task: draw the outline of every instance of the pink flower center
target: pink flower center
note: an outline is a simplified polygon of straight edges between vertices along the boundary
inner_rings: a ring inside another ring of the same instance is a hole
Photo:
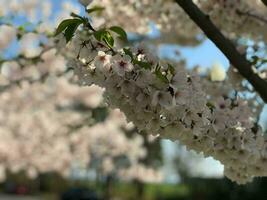
[[[138,55],[143,54],[144,54],[144,49],[138,49],[137,52]]]
[[[225,109],[226,105],[225,107],[225,104],[222,103],[218,106],[222,109]]]
[[[100,58],[99,58],[101,62],[105,62],[106,60],[106,56],[100,56]]]
[[[127,64],[126,62],[122,61],[121,61],[118,63],[121,68],[126,68]]]
[[[176,99],[177,98],[181,96],[181,94],[178,90],[175,94]]]

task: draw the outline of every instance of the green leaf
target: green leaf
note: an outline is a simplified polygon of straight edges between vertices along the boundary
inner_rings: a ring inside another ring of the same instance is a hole
[[[160,69],[160,67],[158,64],[155,70],[155,73],[157,77],[158,78],[164,82],[165,83],[169,83],[169,81],[166,76],[163,75]]]
[[[102,41],[102,39],[104,35],[107,31],[104,29],[100,29],[102,30],[99,30],[95,32],[94,31],[94,36],[96,40],[101,41]]]
[[[107,119],[108,113],[108,109],[105,107],[99,107],[92,110],[92,116],[95,120],[97,122],[101,122],[105,121],[106,117]]]
[[[120,36],[121,39],[126,40],[127,40],[127,34],[124,29],[120,28],[122,27],[115,26],[113,26],[109,28],[110,30],[116,33]]]
[[[18,27],[18,30],[22,32],[25,32],[26,31],[25,27],[21,25],[21,26]]]
[[[142,68],[147,69],[151,69],[151,65],[147,62],[146,62],[135,60],[134,63],[138,65]]]
[[[206,105],[209,109],[214,109],[215,107],[211,102],[207,102]]]
[[[261,64],[263,64],[267,63],[267,59],[263,59],[261,62]]]
[[[71,40],[74,35],[75,32],[80,24],[71,24],[66,28],[65,33],[64,35],[66,39],[67,44],[70,40]]]
[[[87,22],[86,21],[87,18],[81,16],[76,14],[77,13],[72,12],[70,15],[74,18],[78,18],[82,20],[83,22]]]
[[[86,12],[89,14],[95,12],[102,12],[105,8],[106,7],[96,6],[89,9],[86,9]]]
[[[130,56],[133,61],[134,57],[133,54],[129,48],[123,48],[124,53],[129,56]]]
[[[107,31],[106,32],[103,36],[103,40],[109,47],[113,47],[114,45],[114,39],[111,34]]]
[[[70,26],[74,27],[75,26],[73,25],[78,26],[84,22],[79,18],[75,18],[73,19],[67,19],[62,21],[57,28],[55,34],[55,36],[61,33],[65,30],[68,29],[66,28]]]
[[[170,64],[168,64],[168,71],[173,75],[175,75],[175,68]]]
[[[114,45],[114,39],[110,33],[111,32],[106,31],[108,30],[102,29],[100,30],[99,30],[95,32],[94,31],[94,36],[96,39],[96,40],[105,42],[109,47],[113,47]]]

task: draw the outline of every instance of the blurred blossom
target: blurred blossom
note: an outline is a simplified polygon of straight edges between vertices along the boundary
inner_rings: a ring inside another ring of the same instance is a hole
[[[1,51],[8,47],[12,41],[16,38],[16,28],[12,27],[14,26],[4,25],[0,25],[0,51]]]
[[[212,67],[210,72],[210,76],[212,81],[224,81],[226,77],[226,72],[224,68],[221,64],[217,63],[215,63]]]
[[[32,33],[28,33],[24,35],[23,36],[20,41],[20,48],[22,55],[23,55],[27,58],[32,58],[37,56],[41,53],[42,49],[39,45],[40,41],[40,36],[38,34]]]

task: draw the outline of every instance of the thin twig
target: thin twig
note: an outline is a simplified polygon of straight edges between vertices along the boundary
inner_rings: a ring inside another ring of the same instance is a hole
[[[236,13],[241,16],[245,16],[250,17],[265,23],[267,24],[267,18],[265,18],[249,11],[244,12],[244,11],[238,9],[237,8]]]

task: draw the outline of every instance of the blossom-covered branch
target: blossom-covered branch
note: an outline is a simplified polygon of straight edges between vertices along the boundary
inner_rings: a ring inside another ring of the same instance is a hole
[[[76,73],[79,77],[80,81],[83,85],[90,85],[93,83],[105,88],[106,100],[111,107],[120,108],[125,114],[128,120],[132,121],[137,127],[139,131],[144,131],[158,135],[163,138],[174,140],[178,140],[188,148],[199,152],[203,152],[205,156],[212,156],[216,159],[220,160],[225,166],[225,175],[231,179],[239,183],[245,183],[252,180],[254,176],[264,176],[266,172],[264,165],[266,158],[266,153],[265,146],[267,145],[262,134],[261,128],[257,126],[257,131],[253,130],[254,122],[254,118],[246,118],[253,115],[247,104],[247,101],[237,97],[232,99],[228,98],[210,99],[201,86],[199,75],[194,73],[187,73],[180,62],[175,66],[158,60],[148,49],[141,46],[134,48],[115,49],[111,52],[108,46],[92,35],[88,38],[88,32],[85,30],[77,32],[71,43],[67,48],[73,54],[70,60],[69,65],[75,68]],[[83,46],[85,40],[88,45]]]

